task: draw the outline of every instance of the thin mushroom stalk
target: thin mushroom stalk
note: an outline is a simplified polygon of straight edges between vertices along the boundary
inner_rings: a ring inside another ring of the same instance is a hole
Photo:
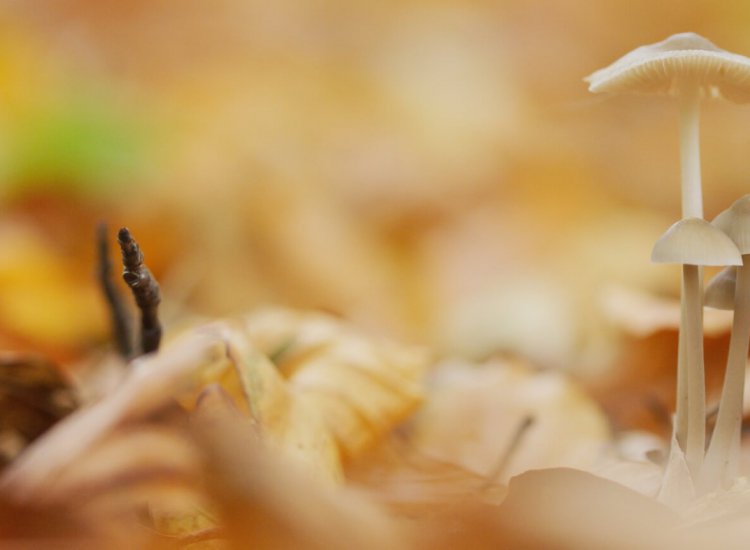
[[[739,468],[739,458],[745,379],[745,372],[750,340],[750,254],[743,254],[743,266],[737,267],[737,274],[734,303],[734,316],[725,376],[716,423],[706,456],[700,487],[705,491],[721,486],[727,489],[732,479],[736,476]]]
[[[742,256],[742,262],[735,270],[725,269],[710,282],[706,298],[708,306],[735,310],[724,381],[717,419],[706,456],[699,489],[704,492],[728,487],[738,471],[745,379],[745,372],[750,341],[750,194],[738,200],[729,208],[717,216],[712,225],[721,230],[732,239]]]
[[[687,358],[686,360],[687,349],[685,332],[682,328],[686,326],[686,311],[683,288],[684,284],[681,280],[681,313],[678,338],[677,378],[675,404],[674,424],[673,429],[675,440],[682,450],[686,449],[688,428],[688,387]]]
[[[690,217],[703,218],[703,208],[700,153],[699,124],[700,114],[699,106],[700,98],[700,88],[698,83],[691,79],[685,78],[678,81],[678,98],[680,125],[680,155],[681,177],[682,217],[686,218]]]
[[[703,344],[703,291],[702,270],[696,265],[683,265],[682,271],[680,340],[682,348],[678,354],[678,361],[675,429],[677,441],[685,452],[688,465],[693,476],[697,476],[702,464],[706,441],[705,422],[705,374]],[[683,218],[703,218],[703,207],[700,152],[700,84],[689,76],[676,79],[677,97],[679,109],[679,120],[682,214]]]
[[[682,298],[684,302],[685,313],[684,320],[685,361],[687,384],[687,428],[686,441],[684,449],[688,466],[693,476],[697,476],[702,465],[705,448],[705,440],[706,436],[705,427],[705,386],[703,350],[703,314],[701,270],[697,265],[691,265],[683,264],[682,269]],[[678,372],[678,387],[681,374]]]
[[[678,355],[676,423],[676,439],[685,452],[689,469],[694,476],[698,474],[702,464],[705,447],[705,374],[703,344],[703,291],[702,270],[697,265],[682,265],[681,303],[681,326],[682,356]],[[693,79],[684,78],[677,81],[680,125],[680,151],[682,214],[683,218],[703,218],[703,208],[700,155],[699,118],[700,87]]]

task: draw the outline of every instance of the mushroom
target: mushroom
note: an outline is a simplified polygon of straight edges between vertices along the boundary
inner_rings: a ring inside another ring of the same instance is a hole
[[[711,279],[706,287],[704,295],[704,302],[705,306],[715,309],[733,311],[736,285],[737,271],[737,266],[728,266],[722,270]]]
[[[750,195],[746,195],[716,217],[711,224],[726,233],[734,242],[742,255],[743,264],[734,269],[735,277],[725,269],[711,281],[707,290],[707,305],[735,310],[724,381],[716,423],[707,453],[700,481],[700,490],[711,490],[720,485],[727,487],[738,471],[745,375],[750,335]],[[729,303],[728,297],[733,295],[733,301]]]
[[[706,39],[694,33],[680,33],[672,36],[659,43],[639,47],[607,67],[595,72],[586,78],[590,92],[670,94],[676,96],[679,105],[682,213],[683,219],[703,217],[699,145],[699,102],[701,95],[720,96],[735,102],[750,102],[750,59],[721,49]],[[689,424],[698,422],[698,410],[705,410],[705,403],[693,402],[705,393],[697,389],[698,381],[686,382],[688,370],[696,376],[703,371],[702,336],[702,278],[700,269],[689,267],[683,274],[681,301],[682,314],[678,360],[678,390],[675,428],[677,441],[692,460],[691,471],[696,474],[699,432],[705,432],[705,428]],[[693,452],[687,452],[688,431],[697,438],[692,444]],[[689,398],[688,386],[694,391]],[[686,324],[691,324],[691,330],[687,330]],[[705,426],[702,417],[699,425]],[[659,256],[655,248],[654,257]]]
[[[703,359],[701,276],[700,266],[715,266],[740,265],[742,261],[737,247],[725,233],[700,218],[686,218],[672,225],[656,242],[652,252],[652,262],[682,264],[683,314],[681,322],[685,337],[681,341],[680,355],[684,357],[683,369],[678,374],[678,411],[681,399],[687,401],[687,414],[684,418],[685,423],[676,430],[676,436],[682,436],[684,440],[678,442],[684,451],[691,474],[696,477],[700,471],[705,447],[705,389]]]
[[[585,79],[590,84],[589,91],[596,93],[665,93],[677,96],[680,112],[680,147],[682,182],[682,217],[703,217],[699,146],[699,101],[701,94],[713,97],[720,96],[738,103],[750,102],[750,58],[722,50],[706,39],[694,33],[680,33],[672,36],[659,43],[639,47],[607,67],[593,73]]]

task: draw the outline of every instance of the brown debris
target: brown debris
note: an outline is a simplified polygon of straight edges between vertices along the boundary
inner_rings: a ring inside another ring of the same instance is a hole
[[[74,390],[56,365],[37,354],[0,353],[0,467],[4,467],[26,446],[75,409],[77,405],[77,399]]]

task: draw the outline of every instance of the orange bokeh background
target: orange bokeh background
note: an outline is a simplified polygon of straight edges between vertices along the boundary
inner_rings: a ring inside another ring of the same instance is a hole
[[[595,371],[613,363],[618,347],[601,305],[601,294],[615,284],[669,296],[677,294],[677,271],[648,262],[652,243],[679,215],[676,107],[669,98],[590,96],[582,78],[635,47],[690,29],[729,50],[750,55],[750,9],[745,2],[547,1],[293,2],[165,0],[131,1],[58,0],[5,2],[0,17],[0,346],[40,350],[60,359],[73,358],[107,341],[106,311],[94,280],[94,227],[98,219],[130,227],[163,285],[165,323],[173,328],[189,315],[224,316],[272,303],[333,311],[371,330],[433,347],[440,353],[480,358],[499,353],[521,354],[541,366]],[[703,105],[702,136],[706,215],[709,219],[746,192],[750,107],[714,101]]]

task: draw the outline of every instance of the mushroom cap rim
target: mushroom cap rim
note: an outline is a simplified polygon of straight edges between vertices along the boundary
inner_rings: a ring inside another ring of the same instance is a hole
[[[743,265],[742,256],[733,241],[725,233],[702,218],[685,218],[676,222],[663,233],[656,242],[652,251],[651,261],[655,263],[703,266],[722,266]]]
[[[750,58],[720,48],[704,37],[692,32],[674,34],[659,42],[639,46],[614,61],[607,66],[594,72],[584,79],[589,85],[591,93],[635,93],[665,95],[679,93],[678,86],[682,87],[681,80],[694,82],[697,89],[701,94],[710,97],[722,97],[735,103],[750,103]]]
[[[702,60],[710,58],[727,63],[732,63],[745,69],[750,73],[750,59],[738,54],[718,52],[703,50],[678,50],[667,52],[663,52],[647,58],[637,59],[626,65],[617,68],[610,66],[600,69],[583,79],[590,84],[588,90],[594,93],[598,93],[613,81],[623,78],[625,74],[638,68],[645,68],[651,65],[659,66],[662,62],[681,59]],[[664,75],[671,79],[675,78],[675,75]]]

